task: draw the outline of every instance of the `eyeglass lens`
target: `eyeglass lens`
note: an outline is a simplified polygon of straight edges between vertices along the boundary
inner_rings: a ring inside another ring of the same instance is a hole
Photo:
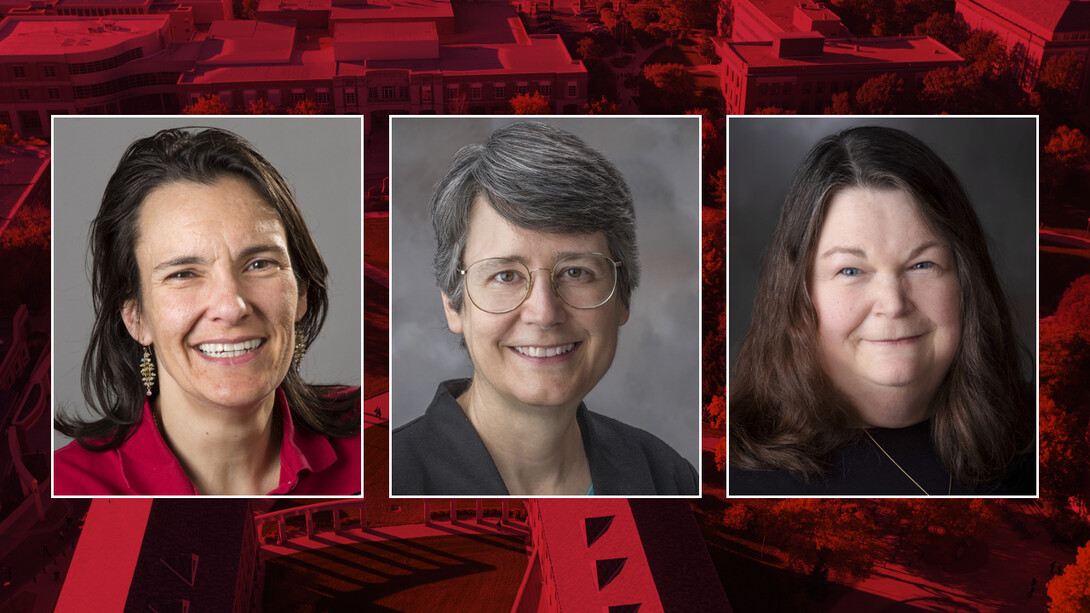
[[[489,258],[472,264],[466,272],[466,288],[473,303],[483,310],[495,313],[507,312],[516,308],[528,297],[531,288],[530,277],[531,273],[527,266],[519,261],[506,258]],[[559,295],[568,304],[577,308],[593,308],[601,305],[611,297],[616,285],[616,267],[610,259],[598,254],[576,254],[563,258],[552,267],[552,280]]]

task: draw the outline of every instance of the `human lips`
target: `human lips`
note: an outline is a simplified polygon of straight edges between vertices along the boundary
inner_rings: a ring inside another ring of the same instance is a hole
[[[912,335],[892,335],[886,338],[874,339],[870,340],[869,342],[876,345],[893,347],[910,344],[915,341],[923,337],[923,334],[916,334]]]
[[[265,339],[261,338],[256,338],[233,342],[207,342],[198,344],[197,349],[203,354],[215,358],[234,358],[242,356],[257,349],[264,344]]]
[[[535,358],[549,358],[565,354],[571,351],[575,348],[577,343],[569,343],[569,344],[546,346],[534,346],[530,345],[524,346],[513,346],[512,348],[519,354]]]

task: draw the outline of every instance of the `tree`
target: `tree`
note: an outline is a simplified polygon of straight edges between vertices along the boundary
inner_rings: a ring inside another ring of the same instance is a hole
[[[1050,599],[1049,606],[1049,613],[1077,613],[1090,611],[1090,542],[1079,549],[1074,563],[1068,565],[1047,584],[1047,592]]]
[[[617,114],[619,111],[618,105],[613,101],[603,96],[597,99],[589,101],[584,107],[584,113],[590,115],[598,115]]]
[[[698,46],[697,49],[703,59],[709,64],[719,64],[721,59],[717,52],[715,45],[710,37],[705,37]]]
[[[189,115],[218,115],[229,114],[230,110],[223,102],[221,98],[215,94],[204,94],[196,101],[184,107],[181,113]]]
[[[536,91],[530,93],[520,94],[511,99],[510,103],[514,113],[518,115],[539,115],[548,114],[552,112],[551,106],[546,98]]]
[[[308,98],[303,98],[287,110],[288,114],[293,115],[316,115],[321,114],[321,109],[314,101]]]
[[[266,98],[258,98],[247,103],[246,113],[252,115],[266,115],[275,113],[275,109]]]
[[[951,49],[958,49],[968,39],[970,32],[969,27],[959,15],[942,12],[935,12],[922,23],[916,25],[913,30],[914,35],[930,36]]]
[[[893,114],[898,112],[904,92],[904,81],[895,74],[888,73],[869,79],[861,84],[855,95],[855,102],[852,107],[855,114]]]
[[[966,550],[977,542],[986,539],[994,529],[997,518],[988,501],[977,499],[970,500],[958,499],[933,500],[923,499],[893,499],[888,502],[894,517],[899,523],[899,546],[911,551],[937,553],[950,558],[960,558]]]
[[[726,471],[727,464],[726,441],[725,440],[721,440],[714,451],[714,461],[716,466],[719,471],[724,472]]]
[[[1035,90],[1041,96],[1040,109],[1052,111],[1071,107],[1079,88],[1080,77],[1083,71],[1083,62],[1073,53],[1049,57],[1041,67]]]
[[[588,36],[581,39],[577,45],[577,54],[587,63],[600,60],[602,52],[602,47],[591,37]]]
[[[825,114],[830,115],[845,115],[853,113],[850,93],[847,91],[843,91],[832,94],[830,107],[826,107]]]
[[[624,15],[635,30],[647,31],[653,24],[657,24],[659,20],[659,10],[661,7],[661,0],[644,0],[635,2],[628,2],[623,7]]]
[[[720,429],[725,426],[726,408],[726,403],[723,395],[715,395],[712,400],[705,408],[704,414],[706,423],[714,430]]]
[[[1068,128],[1065,124],[1060,126],[1052,134],[1049,138],[1049,144],[1044,145],[1044,152],[1063,172],[1087,165],[1087,161],[1090,160],[1090,141],[1080,130]]]
[[[684,36],[694,29],[714,29],[717,17],[717,0],[672,0],[663,3],[659,13],[659,21],[663,29],[677,38]]]
[[[874,564],[882,554],[880,534],[872,511],[858,503],[833,499],[785,499],[774,504],[769,512],[760,517],[766,540],[783,551],[789,566],[817,577],[828,573],[841,578],[865,578],[869,575]]]
[[[32,137],[25,138],[16,133],[11,127],[6,124],[0,123],[0,144],[13,145],[49,145],[44,140]]]
[[[1080,487],[1083,476],[1083,469],[1090,460],[1086,442],[1085,427],[1080,427],[1078,416],[1066,412],[1042,391],[1039,406],[1040,454],[1041,497],[1057,506],[1064,506],[1072,496],[1080,497]]]
[[[240,19],[256,19],[256,11],[259,4],[259,0],[241,0],[239,15]]]
[[[644,64],[643,71],[643,76],[658,89],[673,92],[692,92],[695,87],[695,78],[681,64],[665,63]]]
[[[770,106],[772,107],[760,107],[755,109],[753,113],[755,115],[796,115],[798,111],[792,110],[787,110],[780,107]]]
[[[50,211],[48,207],[43,205],[28,206],[24,205],[18,211],[0,236],[0,248],[7,249],[18,249],[23,248],[40,249],[48,252],[50,241]]]

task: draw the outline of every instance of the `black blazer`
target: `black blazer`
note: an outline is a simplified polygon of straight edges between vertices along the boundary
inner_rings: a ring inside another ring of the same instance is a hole
[[[442,382],[424,415],[395,429],[392,439],[392,494],[419,496],[464,495],[481,496],[505,496],[509,493],[490,455],[479,436],[455,400],[469,385],[469,379]],[[581,403],[576,414],[590,466],[594,495],[699,495],[699,477],[693,466],[663,441],[642,430],[590,411]]]

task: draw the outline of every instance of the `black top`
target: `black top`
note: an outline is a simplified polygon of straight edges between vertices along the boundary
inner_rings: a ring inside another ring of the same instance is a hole
[[[892,462],[869,438],[864,437],[858,441],[834,452],[827,477],[806,482],[785,470],[767,471],[742,470],[731,466],[729,470],[729,495],[804,495],[923,496],[924,492],[905,476],[905,471],[931,495],[946,495],[948,491],[955,495],[1033,495],[1035,491],[1035,475],[1033,457],[1024,455],[1003,478],[995,483],[971,488],[951,479],[935,452],[930,435],[930,419],[910,427],[897,429],[875,428],[867,430],[896,463]]]
[[[441,382],[432,402],[423,416],[395,429],[392,440],[392,495],[450,495],[503,496],[509,493],[487,449],[455,399],[468,388],[470,380],[464,379]],[[590,411],[581,403],[577,411],[577,419],[589,465],[595,495],[699,495],[699,475],[691,464],[660,439],[642,430]]]

